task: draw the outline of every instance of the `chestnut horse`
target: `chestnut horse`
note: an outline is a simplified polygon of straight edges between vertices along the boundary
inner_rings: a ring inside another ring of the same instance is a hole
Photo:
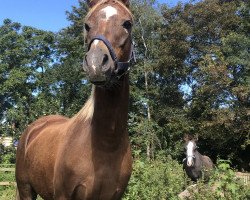
[[[84,58],[84,68],[93,84],[92,93],[89,99],[83,107],[76,115],[71,118],[56,115],[46,116],[41,118],[30,124],[21,137],[17,151],[16,164],[17,200],[35,200],[38,193],[44,200],[95,200],[99,199],[106,200],[112,200],[121,199],[129,180],[132,169],[132,159],[127,129],[128,106],[129,92],[128,74],[127,72],[132,53],[131,30],[133,22],[133,17],[129,9],[128,0],[93,0],[88,2],[90,10],[85,19],[86,38],[89,50]]]
[[[189,135],[185,135],[184,139],[186,144],[185,143],[186,153],[186,157],[183,161],[183,168],[188,176],[192,181],[197,182],[197,180],[203,178],[205,181],[208,180],[209,176],[211,175],[211,171],[214,167],[214,165],[212,161],[208,156],[202,155],[198,152],[196,143],[198,139],[193,137]]]

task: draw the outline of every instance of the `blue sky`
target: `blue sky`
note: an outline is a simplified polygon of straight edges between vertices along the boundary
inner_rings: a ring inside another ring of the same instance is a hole
[[[2,25],[4,19],[8,18],[13,21],[18,22],[24,25],[30,26],[45,30],[56,32],[65,27],[69,25],[70,21],[67,21],[65,11],[71,11],[72,6],[78,6],[78,0],[0,0],[0,25]],[[166,3],[171,6],[175,5],[179,0],[158,0],[162,3]],[[189,0],[180,0],[183,2],[187,2]]]

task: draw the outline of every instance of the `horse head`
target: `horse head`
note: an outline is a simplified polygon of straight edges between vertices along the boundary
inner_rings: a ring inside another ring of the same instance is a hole
[[[88,51],[85,56],[84,61],[84,69],[88,74],[90,82],[96,85],[106,85],[116,81],[127,72],[132,54],[132,48],[131,31],[133,23],[133,17],[128,8],[128,0],[104,0],[102,1],[94,0],[88,2],[91,9],[85,20],[86,41],[88,45]]]
[[[195,152],[196,152],[198,147],[197,147],[196,143],[198,139],[193,137],[189,135],[187,137],[186,135],[184,139],[185,141],[186,156],[187,162],[187,166],[190,167],[194,165],[195,161],[196,157],[195,159]]]

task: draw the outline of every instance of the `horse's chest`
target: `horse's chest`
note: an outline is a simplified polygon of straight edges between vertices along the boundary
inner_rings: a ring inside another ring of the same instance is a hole
[[[73,159],[65,152],[64,157],[65,155],[64,162],[57,165],[63,170],[57,170],[62,172],[63,176],[62,178],[63,182],[63,187],[66,187],[67,193],[78,197],[72,199],[111,200],[115,200],[120,199],[127,185],[131,173],[132,167],[131,155],[129,150],[118,150],[114,152],[110,153],[101,152],[96,150],[86,154],[87,150],[83,148],[81,155],[78,159]],[[68,184],[70,179],[72,184]],[[72,152],[75,149],[71,149]]]
[[[123,178],[121,177],[119,178],[113,174],[113,176],[109,175],[108,176],[109,172],[108,174],[97,174],[93,177],[86,181],[76,187],[74,196],[78,196],[80,200],[82,197],[86,197],[83,199],[96,200],[116,200],[120,199],[124,191],[124,188],[127,186],[120,181],[119,180]]]

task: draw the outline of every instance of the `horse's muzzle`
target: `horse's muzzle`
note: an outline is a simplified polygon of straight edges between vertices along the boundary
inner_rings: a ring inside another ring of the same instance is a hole
[[[194,165],[194,161],[192,157],[188,157],[187,160],[187,165],[188,167],[192,167]]]
[[[108,81],[110,80],[112,72],[112,69],[114,69],[113,62],[111,59],[109,54],[105,52],[101,49],[98,48],[93,50],[90,49],[87,53],[84,60],[83,68],[88,75],[90,82],[96,85],[103,85]]]

